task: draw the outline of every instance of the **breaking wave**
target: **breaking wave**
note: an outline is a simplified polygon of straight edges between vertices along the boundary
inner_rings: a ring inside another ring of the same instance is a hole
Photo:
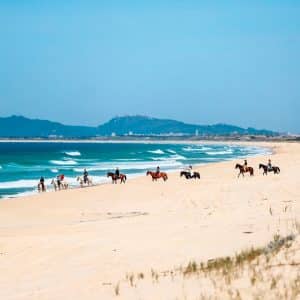
[[[71,156],[81,156],[81,153],[78,151],[67,151],[69,152],[64,152],[66,155]]]
[[[68,165],[66,166],[70,165],[74,165],[79,164],[74,160],[50,160],[50,163],[56,165]]]
[[[166,153],[160,149],[156,149],[158,150],[150,150],[147,152],[154,154],[161,154],[159,155],[164,154]]]
[[[233,150],[229,149],[230,150],[218,151],[210,151],[204,152],[208,155],[221,155],[232,154],[233,152]]]

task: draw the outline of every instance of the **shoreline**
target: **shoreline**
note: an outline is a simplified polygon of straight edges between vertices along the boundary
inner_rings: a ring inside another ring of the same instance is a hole
[[[273,155],[274,151],[273,147],[268,146],[264,145],[263,148],[261,145],[257,147],[256,143],[250,142],[238,142],[234,143],[230,142],[221,142],[217,143],[211,142],[200,142],[202,143],[195,142],[191,142],[187,143],[187,141],[183,142],[184,143],[174,141],[170,143],[167,142],[159,143],[154,142],[150,144],[175,144],[200,145],[198,144],[205,145],[214,145],[214,144],[218,145],[241,146],[245,146],[245,143],[247,143],[247,146],[251,146],[259,148],[265,152],[254,154],[249,154],[242,157],[227,158],[221,159],[217,161],[198,163],[193,165],[194,168],[197,169],[208,164],[225,162],[226,161],[233,161],[239,159],[255,157],[260,156]],[[21,192],[19,197],[18,194],[8,197],[0,197],[0,201],[26,197],[30,197],[42,194],[44,193],[39,193],[35,190],[33,191]],[[108,178],[109,181],[105,182],[96,183],[89,187],[90,186],[79,187],[81,186],[70,186],[66,191],[79,189],[84,188],[88,188],[100,186],[112,183]],[[144,172],[142,173],[126,174],[129,180],[134,180],[141,177],[145,176]],[[184,166],[180,168],[168,169],[164,170],[168,173],[173,174],[181,171]],[[58,193],[64,190],[55,191],[53,187],[48,184],[48,188],[46,193]],[[147,142],[138,142],[132,141],[133,144],[145,143]],[[52,143],[52,141],[44,141],[47,143]],[[104,141],[100,143],[107,143]],[[113,141],[113,143],[119,143],[114,141]],[[157,162],[159,166],[159,159]],[[270,151],[270,153],[267,152]],[[26,193],[26,195],[23,194]]]
[[[140,177],[121,185],[106,184],[102,186],[43,194],[0,202],[0,263],[7,272],[0,279],[0,298],[8,300],[47,300],[69,298],[76,300],[87,299],[175,299],[186,292],[189,296],[198,293],[199,285],[194,285],[187,277],[184,282],[169,278],[151,281],[151,271],[172,270],[179,266],[187,266],[191,261],[204,262],[220,257],[231,256],[242,250],[254,247],[263,247],[272,240],[274,235],[287,236],[300,216],[300,196],[299,192],[300,180],[298,173],[300,166],[300,143],[272,143],[272,162],[281,168],[281,174],[264,176],[258,170],[258,164],[267,160],[267,156],[250,157],[248,165],[256,168],[253,178],[247,174],[244,178],[237,178],[237,172],[234,168],[235,161],[227,161],[207,164],[200,166],[201,179],[197,181],[184,179],[171,173],[167,182],[152,182],[149,177]],[[136,288],[122,282],[125,278],[142,272],[148,280],[140,280]],[[299,252],[288,252],[289,260],[299,262]],[[259,280],[266,290],[270,288],[268,280]],[[114,290],[120,281],[120,296],[116,295]],[[271,272],[262,268],[263,275]],[[214,291],[222,298],[220,291]],[[237,287],[244,289],[242,284]]]

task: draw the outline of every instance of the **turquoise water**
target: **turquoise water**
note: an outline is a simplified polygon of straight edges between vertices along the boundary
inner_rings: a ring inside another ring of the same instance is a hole
[[[3,198],[21,196],[29,194],[36,193],[36,186],[41,175],[45,177],[47,186],[51,189],[50,183],[52,178],[62,173],[65,174],[67,181],[73,186],[77,186],[76,177],[82,174],[84,168],[86,168],[96,184],[110,182],[106,175],[107,171],[114,171],[116,167],[120,168],[121,172],[127,174],[129,178],[144,174],[148,170],[153,170],[159,165],[161,169],[165,171],[181,169],[190,164],[192,165],[227,160],[239,157],[241,158],[266,152],[266,149],[251,147],[245,147],[222,145],[213,145],[169,144],[137,143],[52,143],[35,142],[33,143],[28,142],[20,143],[0,143],[0,197]]]

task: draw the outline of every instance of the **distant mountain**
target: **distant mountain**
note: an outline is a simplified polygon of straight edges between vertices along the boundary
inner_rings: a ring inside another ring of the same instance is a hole
[[[5,118],[0,118],[0,137],[42,137],[57,136],[61,136],[69,138],[74,137],[85,137],[92,136],[96,135],[96,128],[91,127],[79,126],[74,126],[64,125],[60,123],[45,120],[33,119],[29,119],[22,116],[12,116]]]
[[[97,127],[77,126],[64,125],[60,123],[36,119],[30,119],[20,116],[10,116],[12,117],[0,118],[0,137],[10,138],[26,137],[24,138],[35,137],[54,137],[77,138],[84,138],[97,136],[126,135],[194,135],[196,134],[201,135],[263,135],[272,136],[279,134],[269,130],[259,130],[252,128],[245,129],[240,127],[226,124],[204,125],[200,125],[188,124],[174,120],[153,118],[142,116],[129,116],[117,117]]]
[[[188,124],[178,121],[166,119],[160,119],[141,116],[124,116],[122,117],[117,117],[112,119],[108,122],[98,127],[99,134],[104,135],[110,134],[113,132],[117,135],[124,135],[130,133],[140,135],[149,135],[172,134],[177,134],[194,135],[197,131],[199,135],[230,135],[234,134],[245,135],[274,135],[278,134],[269,130],[259,130],[252,128],[245,129],[240,127],[225,124],[205,125],[200,125]]]

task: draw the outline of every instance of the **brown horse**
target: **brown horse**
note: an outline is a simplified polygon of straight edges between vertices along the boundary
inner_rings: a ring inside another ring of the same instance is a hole
[[[168,177],[166,173],[162,172],[156,173],[158,172],[147,171],[146,175],[149,176],[147,175],[151,175],[152,179],[152,181],[156,181],[157,179],[162,178],[165,182],[168,178]]]
[[[239,164],[236,164],[235,169],[239,169],[240,173],[239,172],[238,177],[242,174],[244,178],[244,173],[249,172],[251,177],[252,176],[254,175],[254,169],[251,167],[245,167]]]
[[[124,174],[119,174],[119,175],[118,177],[115,173],[109,172],[107,174],[107,177],[111,177],[112,179],[112,183],[115,183],[116,184],[118,179],[120,179],[120,183],[124,183],[124,185],[127,179],[126,175]]]

